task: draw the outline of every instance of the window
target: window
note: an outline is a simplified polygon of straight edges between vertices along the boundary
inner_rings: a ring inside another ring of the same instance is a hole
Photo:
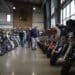
[[[52,7],[51,10],[51,15],[54,14],[54,7]]]
[[[64,19],[63,24],[66,25],[66,20],[65,21]]]
[[[74,0],[71,2],[71,15],[74,15],[75,13],[75,7]]]
[[[62,20],[63,16],[62,13],[62,9],[61,12],[61,23],[62,25]]]
[[[55,18],[54,16],[51,20],[51,27],[55,27]]]
[[[70,17],[72,18],[70,19],[74,19],[75,21],[75,15]]]
[[[54,13],[54,2],[55,1],[51,0],[51,15],[55,14]]]
[[[69,17],[70,15],[70,5],[71,4],[67,5],[67,8],[66,11],[67,9],[66,13],[67,11],[66,17]]]
[[[11,22],[11,15],[8,14],[7,17],[7,22]]]
[[[72,18],[69,17],[67,19],[66,17],[66,21]]]
[[[66,0],[61,0],[61,5],[64,1]]]
[[[66,17],[66,8],[64,8],[63,11],[63,19],[67,18]]]
[[[67,20],[72,19],[74,19],[75,21],[75,0],[72,0],[71,3],[66,6],[62,9],[61,10],[61,24],[64,24],[65,25]]]

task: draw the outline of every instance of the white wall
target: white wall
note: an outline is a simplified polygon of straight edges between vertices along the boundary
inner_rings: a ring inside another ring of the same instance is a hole
[[[35,11],[33,10],[32,23],[32,27],[33,27],[37,26],[39,30],[43,30],[44,28],[44,16],[42,11],[40,10],[42,9],[37,7]]]

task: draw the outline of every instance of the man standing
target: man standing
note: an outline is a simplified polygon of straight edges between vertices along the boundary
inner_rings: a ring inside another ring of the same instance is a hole
[[[22,47],[24,47],[24,33],[22,29],[19,33],[20,40],[21,46]]]
[[[27,47],[30,48],[31,42],[31,31],[28,27],[27,32],[27,38],[26,39],[27,43]]]
[[[37,27],[34,27],[33,29],[32,27],[31,34],[32,46],[32,50],[36,50],[37,46],[37,40],[39,33],[37,29]]]
[[[27,35],[26,30],[22,31],[24,32],[24,44],[26,44],[26,39]]]

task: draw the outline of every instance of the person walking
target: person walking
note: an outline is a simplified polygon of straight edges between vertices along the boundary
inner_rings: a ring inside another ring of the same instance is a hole
[[[27,38],[26,39],[27,43],[27,47],[30,48],[31,42],[31,31],[28,27],[27,32]]]
[[[31,34],[32,46],[32,50],[36,50],[37,48],[37,41],[39,34],[38,29],[37,31],[37,27],[34,27],[33,29],[32,27]]]
[[[20,43],[21,43],[21,47],[24,47],[24,33],[22,29],[19,33]]]
[[[24,32],[24,44],[26,44],[26,36],[27,38],[26,30],[22,31]]]

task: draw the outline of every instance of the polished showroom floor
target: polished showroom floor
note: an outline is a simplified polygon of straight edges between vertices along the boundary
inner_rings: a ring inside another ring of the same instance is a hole
[[[0,56],[0,75],[60,75],[60,68],[58,67],[54,67],[50,66],[49,61],[50,60],[46,58],[46,57],[39,48],[35,51],[33,51],[29,48],[22,48],[20,47],[7,53],[3,56]]]

